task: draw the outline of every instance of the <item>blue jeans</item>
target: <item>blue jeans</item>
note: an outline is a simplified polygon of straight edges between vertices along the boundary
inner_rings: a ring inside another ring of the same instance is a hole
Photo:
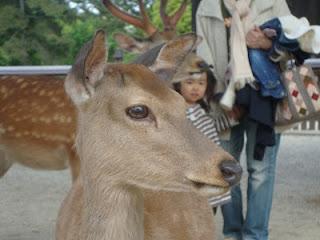
[[[222,212],[224,219],[224,223],[223,232],[225,237],[232,237],[238,240],[268,240],[268,231],[269,219],[271,210],[274,185],[276,162],[276,157],[278,152],[280,140],[280,134],[276,134],[276,145],[271,147],[267,147],[262,161],[253,160],[253,153],[255,142],[257,123],[245,119],[238,125],[232,128],[231,133],[231,137],[229,141],[222,141],[221,146],[238,160],[240,160],[240,156],[244,146],[244,133],[247,137],[246,147],[245,145],[248,176],[247,205],[247,211],[245,217],[243,215],[242,199],[240,185],[233,187],[231,192],[232,198],[232,202],[222,206]]]
[[[248,54],[252,70],[253,73],[260,87],[260,91],[263,96],[270,96],[277,99],[282,99],[286,94],[285,89],[281,81],[281,75],[280,70],[278,64],[271,61],[269,57],[269,53],[267,51],[258,49],[252,49],[248,48]]]

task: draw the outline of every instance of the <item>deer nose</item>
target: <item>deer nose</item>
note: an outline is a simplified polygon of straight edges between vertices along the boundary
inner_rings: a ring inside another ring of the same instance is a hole
[[[237,184],[240,181],[242,173],[242,169],[239,163],[233,160],[225,160],[220,163],[219,167],[223,176],[224,180],[228,182],[230,186]]]

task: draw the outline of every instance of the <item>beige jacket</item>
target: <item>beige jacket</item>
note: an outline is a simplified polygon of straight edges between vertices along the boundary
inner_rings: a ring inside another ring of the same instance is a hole
[[[214,74],[217,80],[216,92],[223,92],[225,89],[225,77],[228,64],[227,36],[221,9],[221,0],[201,0],[196,15],[197,34],[201,36],[203,40],[197,48],[197,54],[203,58],[207,63],[213,65],[214,69]],[[253,20],[254,24],[258,26],[273,18],[292,14],[291,13],[285,0],[252,0],[251,7],[256,12],[255,17]],[[212,109],[211,114],[214,119],[218,119],[225,118],[225,114],[218,104],[211,104]],[[229,131],[227,131],[220,133],[220,139],[228,139]],[[291,127],[292,126],[287,126],[281,129],[276,128],[276,132],[281,132]],[[235,122],[230,125],[238,124]]]
[[[214,65],[214,74],[217,79],[217,87],[216,91],[221,92],[225,90],[224,80],[228,62],[228,51],[227,46],[226,31],[221,10],[221,0],[201,0],[196,14],[197,34],[201,36],[203,40],[198,47],[197,50],[198,55],[200,56],[210,64]],[[252,0],[251,7],[257,14],[253,21],[258,26],[275,17],[285,16],[291,13],[285,0]]]

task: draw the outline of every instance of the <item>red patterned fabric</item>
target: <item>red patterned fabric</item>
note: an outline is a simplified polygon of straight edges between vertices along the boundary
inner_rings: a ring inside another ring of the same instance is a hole
[[[301,66],[287,71],[283,74],[283,83],[288,91],[288,96],[279,103],[277,111],[276,120],[277,125],[283,125],[298,122],[314,116],[320,114],[320,93],[318,83],[318,79],[313,72],[311,67],[306,65]]]

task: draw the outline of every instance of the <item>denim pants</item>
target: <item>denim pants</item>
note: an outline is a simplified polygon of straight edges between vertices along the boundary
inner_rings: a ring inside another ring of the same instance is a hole
[[[229,141],[222,141],[221,146],[238,160],[240,160],[240,156],[244,145],[244,134],[246,134],[247,140],[245,147],[246,151],[246,156],[248,176],[247,203],[247,211],[244,218],[243,211],[240,185],[234,186],[231,192],[232,198],[232,202],[222,206],[222,212],[224,219],[223,233],[225,237],[229,237],[238,240],[268,240],[268,231],[269,219],[271,210],[274,185],[276,163],[276,159],[279,147],[280,139],[280,134],[276,134],[276,145],[271,147],[267,147],[263,160],[259,161],[253,159],[253,154],[257,125],[256,123],[245,119],[238,125],[232,128],[231,133],[231,137]]]
[[[248,48],[248,54],[252,71],[256,79],[259,84],[262,96],[270,96],[277,99],[282,99],[286,94],[285,89],[281,81],[281,75],[280,70],[278,64],[271,61],[269,57],[269,53],[267,51],[258,49],[252,49]]]

